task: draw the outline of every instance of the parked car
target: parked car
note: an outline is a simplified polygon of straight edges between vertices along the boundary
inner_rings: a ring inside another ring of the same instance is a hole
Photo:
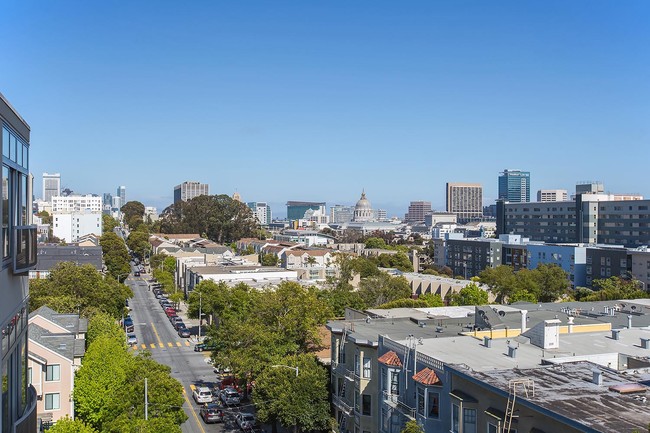
[[[136,335],[133,333],[128,333],[127,336],[127,344],[132,345],[137,345],[138,343]]]
[[[174,321],[179,318],[178,317],[174,312],[172,315],[168,316],[169,319],[173,326]]]
[[[179,329],[178,330],[178,335],[182,338],[189,338],[191,335],[191,333],[188,328],[184,327]]]
[[[135,277],[140,277],[141,275],[139,271],[135,271],[134,274]]]
[[[129,332],[133,332],[134,330],[134,324],[132,319],[128,316],[126,317],[123,323],[125,329],[127,333]]]
[[[236,422],[240,429],[245,431],[249,431],[253,429],[257,422],[255,417],[253,413],[239,412],[235,417]]]
[[[227,387],[221,391],[220,396],[220,400],[227,406],[239,405],[241,397],[237,391],[234,387]]]
[[[183,319],[178,318],[178,320],[175,320],[175,323],[173,323],[174,327],[177,331],[181,328],[185,328],[187,327],[183,321],[181,320]]]
[[[196,402],[196,403],[201,404],[208,403],[212,403],[212,395],[208,387],[196,387],[193,392],[193,397]]]
[[[206,351],[211,351],[216,350],[216,346],[213,342],[206,341],[202,343],[195,344],[194,349],[194,351],[201,352],[205,350]]]
[[[200,415],[206,424],[224,422],[224,413],[221,409],[219,405],[214,403],[203,406],[200,410]]]

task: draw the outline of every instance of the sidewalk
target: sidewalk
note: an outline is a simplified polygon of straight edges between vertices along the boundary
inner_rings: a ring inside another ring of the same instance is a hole
[[[176,313],[184,322],[191,333],[190,341],[193,343],[199,343],[198,337],[199,323],[199,319],[189,318],[187,314],[188,307],[187,303],[184,301],[179,304],[179,308],[177,309]],[[201,340],[203,340],[205,330],[206,332],[205,323],[201,330]]]

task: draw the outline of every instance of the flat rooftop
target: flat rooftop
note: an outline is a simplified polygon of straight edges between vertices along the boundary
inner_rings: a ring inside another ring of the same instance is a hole
[[[650,422],[650,413],[647,401],[648,395],[646,381],[650,380],[650,369],[644,369],[619,372],[607,369],[602,369],[590,362],[577,362],[558,366],[541,367],[528,369],[497,370],[489,371],[474,371],[459,367],[451,367],[463,374],[484,382],[507,393],[510,379],[532,379],[534,383],[534,396],[524,397],[517,395],[518,404],[532,404],[553,412],[600,432],[619,432],[646,431]],[[610,386],[626,384],[638,384],[642,382],[639,393],[625,394],[610,390]],[[595,368],[603,373],[603,385],[596,385],[592,379]]]

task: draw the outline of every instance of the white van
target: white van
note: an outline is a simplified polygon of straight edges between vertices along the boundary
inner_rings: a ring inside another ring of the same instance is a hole
[[[193,397],[197,404],[211,403],[212,401],[212,394],[209,388],[205,387],[198,387],[194,389],[193,393]]]

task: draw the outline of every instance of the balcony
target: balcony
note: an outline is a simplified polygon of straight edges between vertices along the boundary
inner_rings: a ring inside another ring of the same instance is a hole
[[[13,262],[13,273],[16,274],[24,273],[36,267],[37,261],[37,225],[31,225],[29,226],[18,226],[14,228]]]
[[[383,391],[384,402],[401,413],[407,417],[412,420],[416,420],[416,409],[409,406],[405,403],[399,400],[400,395],[391,394],[386,391]]]
[[[353,410],[351,406],[345,401],[344,397],[334,394],[332,396],[332,401],[334,405],[335,406],[341,411],[348,415],[349,416],[352,414]]]
[[[13,431],[16,433],[33,433],[38,431],[37,418],[37,396],[35,388],[31,384],[28,390],[28,405],[22,417],[15,422]]]
[[[350,370],[345,367],[345,364],[341,363],[336,365],[335,370],[334,368],[335,373],[346,378],[346,379],[350,381],[354,381],[358,378],[353,371]]]

